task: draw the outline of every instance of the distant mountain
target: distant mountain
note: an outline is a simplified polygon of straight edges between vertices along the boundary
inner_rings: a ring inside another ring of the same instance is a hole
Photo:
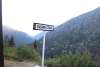
[[[47,33],[46,38],[46,57],[53,57],[54,55],[58,55],[64,53],[73,52],[71,53],[80,52],[86,52],[84,51],[90,52],[92,56],[100,57],[100,7],[94,10],[79,16],[72,19],[68,21],[67,21],[61,25],[56,28],[55,29],[54,31],[50,32]],[[42,49],[42,47],[41,49],[42,45],[42,41],[40,38],[38,46],[40,53]]]
[[[46,32],[42,32],[33,37],[34,38],[36,39],[34,40],[40,40],[38,39],[42,38],[45,33]]]
[[[26,34],[26,33],[19,31],[13,29],[5,26],[3,26],[3,36],[8,35],[9,37],[13,36],[15,40],[17,46],[20,45],[28,44],[33,42],[34,41],[33,38]]]

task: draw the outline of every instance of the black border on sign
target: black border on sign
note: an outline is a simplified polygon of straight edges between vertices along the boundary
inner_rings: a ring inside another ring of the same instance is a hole
[[[3,38],[2,25],[2,0],[0,0],[0,67],[4,67],[4,62],[3,49]]]
[[[45,24],[37,23],[33,23],[33,30],[38,30],[49,31],[54,31],[54,26],[52,25]],[[36,24],[47,25],[49,26],[53,26],[53,30],[46,30],[40,29],[36,29]]]

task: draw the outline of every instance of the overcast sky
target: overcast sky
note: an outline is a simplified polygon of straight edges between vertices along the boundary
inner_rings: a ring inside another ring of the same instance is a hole
[[[31,36],[33,36],[39,33],[39,31],[34,31],[33,28],[33,24],[34,22],[39,23],[43,23],[52,25],[57,26],[72,18],[84,13],[85,13],[94,9],[98,7],[100,7],[100,0],[2,0],[2,10],[3,14],[2,12],[3,18],[3,25],[8,26],[15,29],[25,32]]]

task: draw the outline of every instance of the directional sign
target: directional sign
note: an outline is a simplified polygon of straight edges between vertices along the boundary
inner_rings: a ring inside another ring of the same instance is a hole
[[[54,26],[52,25],[43,24],[39,23],[34,23],[33,25],[33,29],[36,30],[51,31],[54,30]],[[45,43],[46,39],[45,41],[46,36],[46,32],[43,37],[43,42],[42,55],[42,67],[44,67],[44,59],[45,55],[44,57],[45,53]]]
[[[52,25],[43,24],[39,23],[34,23],[33,25],[33,29],[36,30],[41,30],[46,31],[50,31],[54,30],[54,26]]]

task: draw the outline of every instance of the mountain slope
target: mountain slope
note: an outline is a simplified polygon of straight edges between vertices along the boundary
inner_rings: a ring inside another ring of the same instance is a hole
[[[42,32],[33,37],[34,38],[36,39],[34,40],[40,40],[38,39],[42,38],[45,33],[46,32]]]
[[[51,57],[57,54],[72,52],[72,53],[79,52],[86,52],[84,51],[90,52],[92,56],[96,56],[100,57],[100,7],[94,10],[79,16],[72,19],[57,27],[54,31],[50,32],[47,33],[46,38],[46,57]],[[39,44],[41,44],[41,45],[38,45],[40,52],[41,52],[42,42],[42,40],[40,40]]]
[[[33,38],[30,37],[30,36],[23,32],[15,30],[11,28],[4,26],[3,27],[3,36],[8,35],[9,37],[13,36],[15,40],[16,44],[17,45],[21,45],[31,43],[34,41]]]

